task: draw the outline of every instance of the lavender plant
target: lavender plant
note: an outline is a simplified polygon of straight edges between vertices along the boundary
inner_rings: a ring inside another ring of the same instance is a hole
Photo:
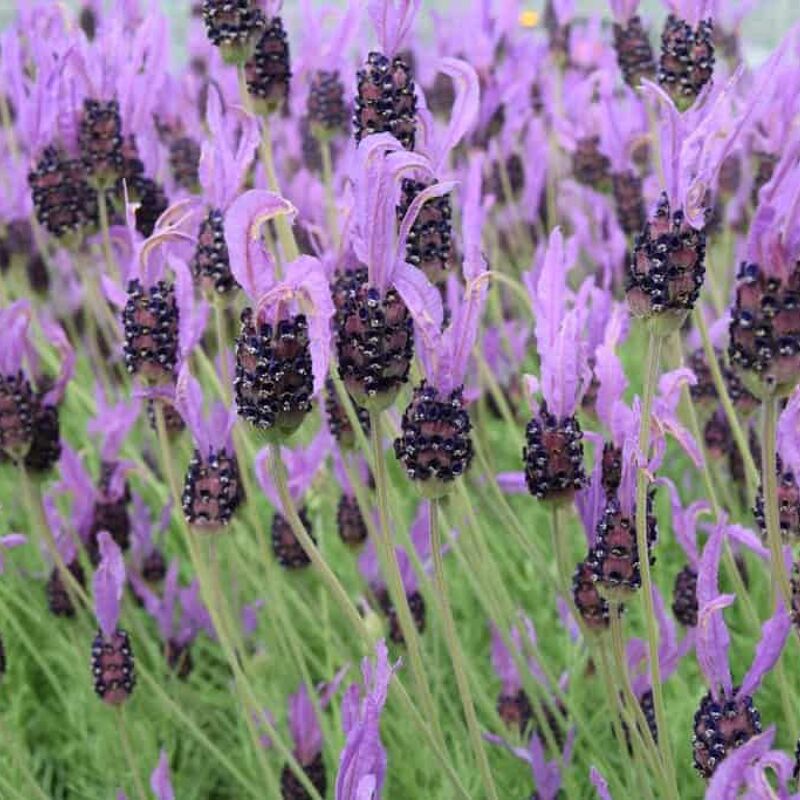
[[[572,0],[550,0],[540,12],[519,0],[470,0],[443,13],[414,0],[284,4],[276,0],[185,3],[180,34],[152,1],[84,2],[76,13],[39,0],[21,5],[0,37],[0,564],[0,798],[270,798],[290,800],[645,798],[800,798],[800,683],[794,665],[800,643],[800,80],[800,23],[759,67],[745,61],[739,26],[747,14],[769,14],[767,3],[664,0],[664,28],[633,0],[610,0],[603,13],[584,17]]]

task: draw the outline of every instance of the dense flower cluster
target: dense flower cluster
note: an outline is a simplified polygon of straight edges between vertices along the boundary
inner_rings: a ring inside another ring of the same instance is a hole
[[[178,50],[160,3],[83,1],[74,19],[62,3],[22,2],[0,41],[0,506],[13,532],[0,536],[0,712],[7,761],[0,779],[20,796],[145,796],[140,769],[149,761],[152,796],[365,800],[385,798],[626,797],[788,798],[798,791],[793,706],[800,684],[789,664],[800,630],[800,24],[789,30],[763,64],[747,63],[738,33],[752,2],[665,0],[662,20],[640,13],[639,0],[608,0],[602,14],[582,17],[572,0],[548,0],[541,15],[519,0],[469,0],[441,13],[418,1],[206,0],[186,5]],[[120,738],[98,749],[88,737]]]

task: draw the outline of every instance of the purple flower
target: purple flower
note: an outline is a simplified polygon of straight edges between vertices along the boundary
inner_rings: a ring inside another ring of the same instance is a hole
[[[199,382],[190,372],[188,364],[184,364],[179,374],[175,391],[175,406],[183,418],[192,435],[197,449],[204,460],[212,454],[224,451],[233,452],[231,433],[236,420],[235,410],[219,402],[214,404],[207,415],[204,414],[203,392]]]
[[[761,735],[752,738],[732,752],[717,769],[706,791],[705,800],[729,800],[739,796],[739,790],[746,783],[750,767],[769,752],[775,735],[774,725]],[[763,795],[756,795],[762,797],[775,796],[771,786],[769,792]]]
[[[162,748],[158,763],[150,778],[150,786],[155,796],[156,800],[175,800],[175,795],[170,778],[169,761],[167,751]]]
[[[300,764],[304,766],[311,764],[322,751],[323,741],[322,731],[309,695],[307,686],[303,683],[297,691],[289,696],[289,726],[294,744],[294,754]]]
[[[791,619],[781,601],[775,613],[762,627],[762,634],[749,670],[734,694],[729,662],[728,653],[730,638],[722,613],[723,609],[731,605],[735,599],[734,595],[720,593],[718,587],[718,571],[723,545],[730,529],[723,519],[714,528],[701,556],[697,590],[699,613],[697,637],[697,653],[698,661],[708,683],[713,697],[718,699],[722,693],[729,698],[738,698],[753,695],[758,688],[763,678],[773,667],[779,658],[791,629]]]
[[[537,274],[527,273],[526,280],[536,321],[535,332],[541,364],[541,379],[531,384],[540,390],[549,412],[560,419],[573,415],[590,380],[587,347],[582,335],[586,317],[586,309],[571,299],[567,284],[567,274],[575,259],[574,242],[565,244],[561,230],[557,228],[551,233],[546,248],[538,255],[540,266]]]
[[[126,576],[125,567],[121,551],[118,546],[106,531],[101,531],[98,536],[98,543],[101,560],[93,578],[93,589],[95,605],[95,612],[99,626],[105,637],[109,639],[113,636],[117,628],[124,585]]]
[[[137,397],[130,401],[110,402],[103,387],[98,384],[95,393],[96,414],[87,422],[87,432],[98,436],[101,442],[100,455],[103,462],[110,464],[115,462],[127,437],[138,419],[141,409],[141,402]]]
[[[388,688],[393,673],[400,664],[399,660],[394,666],[389,664],[387,647],[382,639],[376,646],[376,660],[374,666],[366,657],[362,662],[363,694],[358,684],[351,685],[346,692],[342,705],[342,723],[346,741],[340,756],[335,792],[335,800],[380,800],[387,767],[387,755],[380,738],[380,717],[387,698]]]
[[[484,736],[490,743],[501,745],[518,758],[529,764],[536,789],[535,796],[544,800],[555,800],[561,795],[562,771],[568,767],[571,761],[576,731],[573,727],[568,734],[561,757],[547,762],[545,747],[539,735],[534,734],[531,738],[527,748],[512,746],[501,737],[488,734]]]
[[[334,310],[325,268],[319,260],[308,256],[301,256],[285,265],[283,279],[278,281],[274,260],[265,245],[262,236],[262,228],[268,221],[280,216],[294,217],[295,209],[290,203],[272,192],[253,189],[240,195],[230,206],[225,217],[225,237],[228,248],[232,273],[255,306],[257,323],[267,322],[276,328],[282,320],[302,314],[308,319],[309,345],[313,371],[313,395],[319,394],[327,377],[331,340],[330,323]]]
[[[420,6],[420,0],[369,0],[367,7],[368,14],[376,32],[381,52],[390,57],[394,55],[402,48],[403,44],[411,29]]]
[[[613,800],[607,782],[603,776],[595,767],[591,767],[590,772],[590,780],[593,785],[600,800]]]

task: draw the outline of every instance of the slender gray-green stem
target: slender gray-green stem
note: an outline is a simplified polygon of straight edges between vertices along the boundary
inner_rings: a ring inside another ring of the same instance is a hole
[[[645,383],[643,387],[638,449],[643,462],[638,466],[636,486],[636,537],[642,583],[641,591],[643,600],[649,653],[649,663],[656,722],[661,735],[657,744],[668,780],[676,798],[675,774],[664,705],[658,648],[659,636],[654,605],[647,535],[648,523],[648,507],[649,476],[647,466],[650,448],[651,420],[653,401],[658,378],[663,338],[650,331],[648,338]]]
[[[429,518],[431,546],[434,568],[434,583],[443,623],[445,638],[450,656],[472,746],[477,760],[482,782],[488,797],[494,800],[499,800],[484,746],[466,671],[463,654],[457,635],[449,599],[443,564],[441,534],[439,529],[438,499],[432,499],[429,503]]]
[[[145,790],[131,744],[128,733],[125,717],[125,708],[123,704],[116,709],[116,711],[119,735],[124,757],[133,781],[139,800],[148,800],[148,796]]]
[[[777,478],[777,433],[778,399],[771,395],[763,401],[762,444],[762,479],[764,510],[768,545],[770,552],[772,577],[788,612],[792,607],[792,592],[784,561],[780,525]]]
[[[388,481],[382,443],[383,439],[382,413],[370,411],[370,416],[375,485],[378,500],[379,524],[378,536],[376,544],[380,562],[386,578],[391,600],[397,612],[400,626],[408,652],[413,678],[421,700],[422,707],[444,749],[444,743],[435,706],[423,662],[419,635],[414,622],[404,587],[392,537],[389,519]]]
[[[217,342],[218,357],[220,361],[222,392],[222,398],[225,403],[229,403],[232,395],[232,387],[228,356],[228,345],[225,327],[225,308],[221,298],[215,297],[214,303],[215,331]]]

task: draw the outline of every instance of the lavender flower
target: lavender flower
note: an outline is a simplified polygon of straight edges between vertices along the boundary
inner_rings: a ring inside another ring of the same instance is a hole
[[[321,262],[311,257],[302,256],[285,266],[283,281],[278,279],[275,265],[261,238],[262,225],[278,215],[293,215],[294,209],[288,202],[271,192],[253,190],[243,193],[230,207],[225,218],[225,233],[233,275],[255,306],[246,308],[242,315],[242,329],[237,341],[235,391],[238,411],[243,418],[279,442],[295,432],[311,408],[312,399],[322,390],[327,373],[330,345],[330,321],[333,311],[329,288]]]
[[[405,261],[405,243],[410,229],[425,203],[434,198],[447,194],[454,186],[450,183],[434,183],[420,192],[411,204],[398,229],[396,219],[400,178],[411,170],[422,171],[432,178],[430,162],[421,156],[403,152],[397,140],[386,134],[377,134],[368,138],[358,149],[358,165],[355,186],[355,212],[352,244],[355,256],[364,267],[341,275],[334,286],[335,320],[335,340],[340,373],[349,392],[357,404],[377,412],[392,404],[402,384],[406,382],[413,352],[412,315],[426,331],[441,327],[441,303],[437,292],[420,271]]]
[[[366,657],[362,662],[364,694],[357,684],[352,684],[346,691],[342,706],[342,721],[346,742],[341,754],[335,788],[335,800],[359,800],[364,797],[380,800],[387,768],[387,755],[380,738],[380,718],[387,698],[389,683],[400,662],[390,665],[385,642],[381,641],[376,646],[376,659],[374,665]]]
[[[614,45],[620,70],[626,83],[633,88],[637,87],[643,79],[652,80],[655,75],[656,68],[654,56],[647,32],[638,13],[639,0],[608,0],[614,19]]]
[[[94,608],[100,628],[92,646],[92,668],[95,692],[108,705],[118,705],[124,702],[132,692],[136,682],[134,662],[128,634],[118,626],[119,615],[126,573],[121,551],[108,534],[102,531],[98,538],[101,561],[93,579]]]
[[[527,280],[536,319],[536,335],[541,364],[541,382],[529,377],[529,393],[541,391],[542,401],[539,405],[532,399],[533,419],[528,423],[523,457],[528,488],[536,499],[558,502],[569,502],[586,481],[583,464],[582,430],[575,414],[583,394],[589,384],[588,354],[580,333],[584,325],[585,309],[577,302],[570,302],[566,278],[571,257],[560,230],[552,232],[546,248],[540,255],[541,263],[537,281],[529,273]]]
[[[206,293],[221,295],[231,292],[237,285],[231,270],[229,252],[225,241],[224,217],[249,169],[259,140],[259,129],[255,119],[240,109],[223,114],[221,99],[213,90],[208,96],[206,119],[212,138],[203,144],[199,167],[199,181],[210,207],[200,226],[197,236],[197,247],[191,265],[193,275]]]
[[[175,404],[192,434],[195,445],[194,453],[186,472],[181,500],[184,516],[190,525],[200,530],[217,531],[229,524],[236,510],[244,498],[239,469],[232,443],[231,434],[235,421],[235,412],[220,403],[215,404],[206,418],[203,414],[203,394],[199,383],[190,373],[188,365],[184,365],[179,375],[175,395]]]
[[[729,530],[724,520],[715,526],[702,554],[697,587],[699,610],[696,657],[711,689],[702,699],[694,721],[694,764],[705,779],[711,778],[730,753],[761,732],[761,720],[752,698],[766,674],[772,669],[780,656],[791,628],[789,613],[780,601],[773,617],[764,624],[753,661],[740,686],[733,686],[728,660],[729,634],[722,615],[723,609],[734,603],[734,595],[720,595],[717,584],[720,555]]]

